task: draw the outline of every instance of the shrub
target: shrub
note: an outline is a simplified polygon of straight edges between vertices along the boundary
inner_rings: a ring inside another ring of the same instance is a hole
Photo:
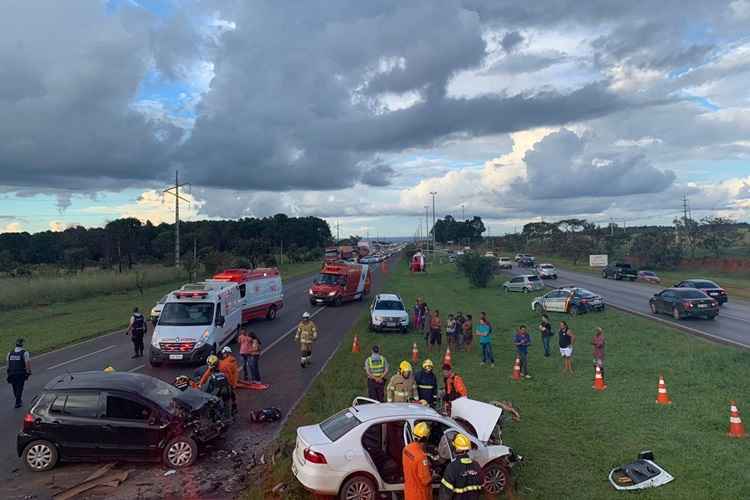
[[[493,277],[496,270],[496,263],[495,259],[481,256],[472,252],[468,252],[457,259],[457,268],[464,273],[472,285],[479,288],[486,288]]]

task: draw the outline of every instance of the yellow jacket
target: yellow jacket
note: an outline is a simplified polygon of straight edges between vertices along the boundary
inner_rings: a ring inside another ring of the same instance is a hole
[[[414,377],[410,375],[408,378],[404,378],[399,372],[392,377],[387,387],[387,402],[407,402],[419,399],[418,396],[417,386],[415,382]]]
[[[303,344],[310,344],[314,342],[317,338],[317,329],[315,325],[312,321],[302,321],[298,326],[295,336],[295,341],[298,341]]]

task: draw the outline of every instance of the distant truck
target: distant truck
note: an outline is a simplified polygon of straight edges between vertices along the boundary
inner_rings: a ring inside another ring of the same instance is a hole
[[[618,280],[626,279],[632,281],[638,280],[638,270],[634,268],[630,264],[624,263],[615,263],[615,264],[606,266],[602,270],[602,278],[606,279],[611,278]]]
[[[324,303],[338,306],[347,301],[360,300],[369,295],[372,281],[372,272],[368,265],[345,262],[326,262],[309,290],[309,299],[311,306]]]

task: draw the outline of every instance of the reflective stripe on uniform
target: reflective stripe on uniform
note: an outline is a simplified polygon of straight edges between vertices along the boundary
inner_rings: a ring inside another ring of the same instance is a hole
[[[482,490],[482,485],[471,485],[461,488],[457,488],[453,486],[450,482],[443,478],[441,484],[454,493],[459,494],[468,492],[473,491],[478,491]]]
[[[368,362],[368,366],[370,370],[374,376],[383,376],[385,369],[385,360],[381,357],[378,361],[374,361],[370,356],[367,361]]]
[[[421,389],[431,389],[435,387],[434,385],[418,385],[417,387]]]

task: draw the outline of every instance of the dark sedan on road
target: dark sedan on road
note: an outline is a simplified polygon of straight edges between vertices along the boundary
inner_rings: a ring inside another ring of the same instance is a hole
[[[232,419],[222,411],[221,399],[195,389],[181,391],[167,383],[147,375],[121,372],[109,373],[103,371],[74,373],[57,377],[47,384],[39,397],[35,399],[23,420],[23,428],[17,437],[17,453],[32,471],[45,471],[51,469],[61,460],[68,461],[161,461],[169,468],[187,467],[194,463],[198,454],[198,446],[223,435]]]
[[[697,317],[709,319],[713,319],[719,314],[719,305],[717,301],[707,295],[703,291],[693,288],[668,288],[654,295],[649,302],[652,313],[656,314],[661,313],[671,314],[675,320],[691,317]]]
[[[728,301],[728,297],[726,291],[713,281],[705,279],[687,279],[673,286],[677,288],[692,288],[699,289],[718,302],[720,306]]]

